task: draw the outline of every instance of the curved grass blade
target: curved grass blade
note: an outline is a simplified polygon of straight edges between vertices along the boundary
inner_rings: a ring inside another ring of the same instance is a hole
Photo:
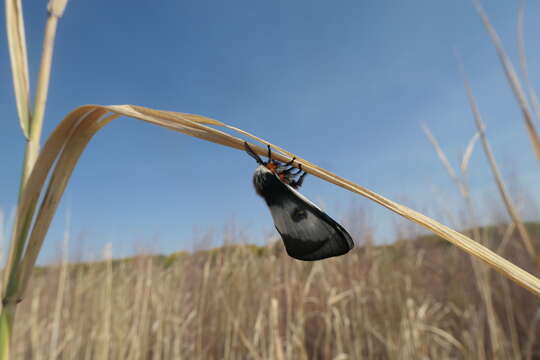
[[[121,116],[127,116],[141,120],[195,137],[244,151],[244,140],[209,126],[210,125],[225,127],[252,138],[258,138],[244,131],[212,119],[196,115],[149,109],[137,106],[123,105],[109,106],[87,105],[74,110],[57,127],[45,145],[29,178],[20,206],[23,221],[17,224],[16,233],[28,236],[28,246],[22,259],[21,285],[15,287],[11,295],[22,299],[34,264],[55,211],[72,172],[80,155],[95,133],[111,121]],[[540,280],[522,269],[464,235],[424,215],[388,199],[372,191],[336,175],[305,160],[297,157],[304,171],[367,198],[424,227],[491,266],[510,279],[540,297]],[[276,152],[273,157],[277,160],[286,162],[292,154],[261,139],[259,140],[286,155]],[[254,152],[264,156],[267,149],[250,144]]]

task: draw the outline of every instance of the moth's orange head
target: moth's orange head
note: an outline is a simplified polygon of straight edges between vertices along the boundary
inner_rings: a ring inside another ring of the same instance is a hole
[[[276,173],[278,165],[278,164],[272,161],[271,161],[264,165],[268,168],[268,169],[274,173]]]

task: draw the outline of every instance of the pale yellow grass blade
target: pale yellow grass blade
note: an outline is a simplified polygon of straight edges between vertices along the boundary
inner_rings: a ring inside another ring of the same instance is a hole
[[[68,1],[69,0],[50,0],[48,4],[48,12],[52,15],[58,18],[62,16]]]
[[[480,135],[477,131],[470,140],[463,155],[462,160],[460,167],[462,173],[466,173],[469,165],[470,160],[472,156],[474,149],[476,143],[479,138]]]
[[[486,13],[480,4],[480,0],[474,0],[474,3],[479,14],[496,48],[497,53],[506,75],[507,79],[511,86],[523,116],[524,121],[537,158],[540,162],[540,140],[528,106],[527,99],[515,70],[509,58],[504,49],[501,41],[496,31],[490,22]]]
[[[148,109],[142,107],[125,105],[107,106],[87,105],[75,110],[60,123],[45,145],[29,179],[20,205],[23,223],[17,224],[16,232],[23,234],[26,227],[30,228],[28,246],[22,261],[22,284],[13,295],[21,298],[50,223],[66,185],[80,155],[95,133],[118,116],[129,116],[189,135],[244,151],[244,140],[213,128],[205,124],[229,127],[221,122],[195,115]],[[400,215],[423,226],[472,255],[482,260],[512,280],[535,294],[540,296],[540,280],[467,237],[423,215],[336,175],[305,160],[298,158],[304,170],[313,175],[370,199]],[[291,156],[284,156],[276,151],[274,159],[285,162]],[[258,146],[253,146],[253,150],[260,155],[265,156],[267,150]],[[35,215],[31,211],[37,206],[40,194],[44,192],[44,196]],[[51,175],[46,190],[44,189],[49,172]]]
[[[39,152],[39,145],[42,130],[48,92],[51,70],[55,38],[59,17],[61,17],[67,4],[67,0],[51,0],[48,4],[48,10],[49,14],[46,25],[38,77],[37,81],[33,116],[30,128],[30,148],[27,154],[28,158],[25,164],[26,168],[25,175],[29,172],[35,162]]]
[[[22,5],[20,0],[5,0],[6,22],[6,27],[14,88],[16,102],[20,125],[26,138],[29,138],[30,128],[30,118],[31,116],[29,94],[29,77],[24,25],[22,10]]]
[[[521,71],[523,76],[532,105],[534,111],[537,119],[540,119],[540,105],[534,88],[531,83],[528,71],[527,60],[525,48],[524,33],[524,7],[522,1],[518,10],[517,33],[517,40]]]

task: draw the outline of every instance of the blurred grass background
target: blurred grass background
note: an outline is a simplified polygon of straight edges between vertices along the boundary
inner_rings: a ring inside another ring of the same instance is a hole
[[[17,359],[385,359],[534,359],[540,358],[540,332],[537,325],[540,315],[538,298],[510,281],[482,266],[488,276],[476,276],[468,255],[434,236],[403,238],[392,245],[374,246],[369,231],[351,234],[364,245],[346,256],[319,262],[299,262],[287,256],[280,241],[265,247],[235,244],[235,240],[244,241],[243,235],[228,234],[230,244],[212,249],[164,256],[148,255],[112,260],[111,248],[105,249],[104,260],[99,262],[70,264],[61,260],[57,266],[37,267],[31,283],[27,301],[21,302],[14,336],[14,354]],[[508,225],[501,225],[472,229],[465,233],[480,232],[490,248],[499,249],[506,258],[538,276],[538,269],[515,232],[508,237]],[[537,245],[540,237],[540,223],[527,223],[526,226]],[[486,298],[481,293],[485,287],[490,293],[494,312],[487,312]]]

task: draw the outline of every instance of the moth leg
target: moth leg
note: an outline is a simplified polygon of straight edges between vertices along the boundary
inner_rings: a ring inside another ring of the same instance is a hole
[[[271,149],[270,145],[267,145],[268,153],[268,158],[270,162],[271,159]]]
[[[296,188],[297,187],[298,187],[302,186],[304,179],[307,174],[308,173],[304,172],[302,173],[304,174],[300,175],[299,179],[295,181]]]
[[[249,155],[255,159],[258,164],[264,164],[264,163],[260,157],[253,151],[247,142],[244,142],[244,146],[246,151]]]
[[[302,172],[301,168],[301,164],[299,169],[297,169],[297,172],[291,175],[298,175]]]
[[[284,173],[288,175],[294,176],[298,175],[303,171],[301,170],[296,168],[291,166],[291,167],[282,171],[282,173]],[[293,173],[294,170],[296,170],[297,171]]]
[[[304,171],[302,175],[298,178],[298,180],[291,181],[290,186],[291,186],[296,189],[302,186],[304,179],[304,177],[308,174]],[[301,172],[302,172],[302,167],[300,163],[299,165],[299,172],[295,174],[295,175]]]
[[[284,164],[284,166],[288,166],[290,167],[282,171],[284,173],[288,175],[297,175],[302,171],[293,166],[292,165],[296,159],[296,157],[293,157],[290,161]],[[295,173],[291,173],[294,169],[299,170]]]
[[[287,166],[291,166],[294,162],[296,159],[296,157],[294,157],[288,162],[284,164]]]

